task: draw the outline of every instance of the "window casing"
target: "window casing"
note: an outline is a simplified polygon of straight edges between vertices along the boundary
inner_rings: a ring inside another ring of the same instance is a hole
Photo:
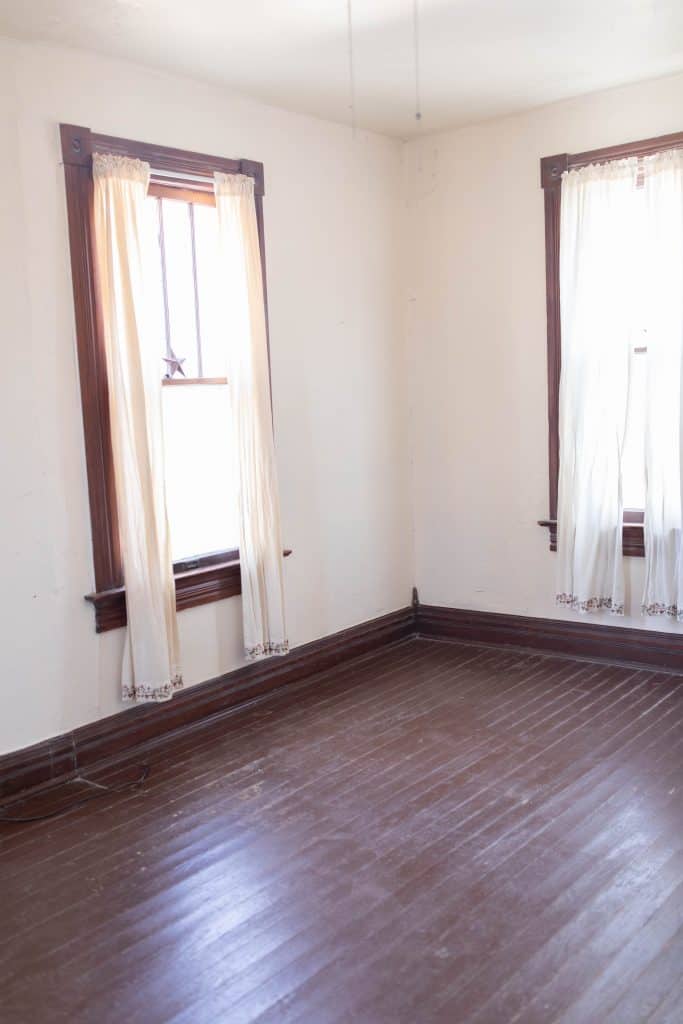
[[[630,157],[648,156],[666,149],[683,148],[683,132],[576,154],[560,154],[541,159],[541,186],[544,190],[545,216],[547,345],[549,456],[549,517],[539,521],[539,525],[549,528],[550,550],[557,551],[557,513],[559,470],[559,400],[561,361],[560,278],[560,215],[562,175],[568,170]],[[624,508],[623,555],[644,557],[643,508]],[[647,359],[646,344],[634,348],[633,359]]]
[[[263,165],[254,161],[216,157],[97,134],[82,126],[60,125],[65,177],[72,277],[91,523],[95,584],[95,592],[85,596],[94,606],[97,632],[126,625],[125,590],[117,521],[105,352],[95,264],[92,158],[94,152],[106,152],[144,160],[151,165],[150,194],[160,199],[169,198],[195,203],[213,203],[213,172],[245,174],[253,178],[265,294],[265,264],[263,218]],[[174,564],[177,606],[179,610],[240,594],[241,588],[238,550],[234,548],[181,558]]]

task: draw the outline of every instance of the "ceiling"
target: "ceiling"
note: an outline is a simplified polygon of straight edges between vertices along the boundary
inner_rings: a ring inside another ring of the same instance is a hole
[[[471,123],[614,85],[656,77],[683,70],[683,0],[490,0],[419,0],[419,20],[422,122],[416,122],[413,35],[413,0],[352,0],[357,124],[400,137]],[[347,44],[347,0],[80,0],[0,0],[0,34],[85,48],[218,83],[282,107],[340,121],[350,121],[349,58]]]

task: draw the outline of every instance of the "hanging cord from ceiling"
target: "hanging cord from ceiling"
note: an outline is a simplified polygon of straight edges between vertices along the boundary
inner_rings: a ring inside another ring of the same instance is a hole
[[[353,23],[352,0],[347,0],[347,37],[348,59],[349,95],[349,103],[350,119],[352,134],[355,138],[357,128],[356,117],[356,95],[355,66],[353,40]]]
[[[419,3],[418,0],[413,0],[413,32],[415,95],[415,120],[420,122],[422,118],[421,102],[420,47]]]
[[[347,40],[348,62],[349,100],[350,121],[353,136],[356,137],[357,127],[355,60],[353,38],[353,19],[352,0],[347,0]],[[417,122],[422,121],[421,86],[420,20],[419,0],[413,0],[413,51],[414,73],[414,117]]]

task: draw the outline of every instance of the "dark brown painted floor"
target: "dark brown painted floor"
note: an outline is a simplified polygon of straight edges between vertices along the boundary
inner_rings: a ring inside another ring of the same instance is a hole
[[[320,681],[270,699],[155,754],[148,783],[139,793],[105,799],[52,823],[0,830],[1,947],[0,952],[0,1019],[4,1024],[68,1022],[143,1024],[391,1022],[621,1024],[683,1022],[683,678],[507,651],[414,640],[327,675]]]

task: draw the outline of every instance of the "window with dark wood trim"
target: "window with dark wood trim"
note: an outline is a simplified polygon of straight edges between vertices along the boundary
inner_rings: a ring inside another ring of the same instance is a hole
[[[643,157],[669,149],[683,148],[683,132],[575,154],[564,153],[540,159],[541,185],[544,191],[545,217],[548,405],[549,446],[549,517],[538,522],[549,529],[551,551],[557,550],[557,514],[559,467],[559,400],[561,356],[560,282],[559,273],[560,251],[560,215],[562,175],[569,170],[631,157]],[[624,509],[623,555],[644,556],[643,509]]]
[[[213,205],[213,172],[245,174],[253,179],[265,293],[265,265],[263,215],[264,176],[262,163],[241,159],[227,159],[97,134],[82,126],[60,125],[65,177],[72,277],[94,561],[95,592],[85,596],[94,605],[97,632],[126,625],[125,588],[118,533],[102,316],[95,265],[92,158],[94,152],[113,153],[147,161],[151,166],[150,195]],[[177,610],[233,596],[242,592],[238,550],[212,552],[174,563]],[[201,377],[201,354],[199,360],[201,384],[224,384],[223,379]],[[173,377],[163,383],[172,386],[187,383],[184,378]]]

